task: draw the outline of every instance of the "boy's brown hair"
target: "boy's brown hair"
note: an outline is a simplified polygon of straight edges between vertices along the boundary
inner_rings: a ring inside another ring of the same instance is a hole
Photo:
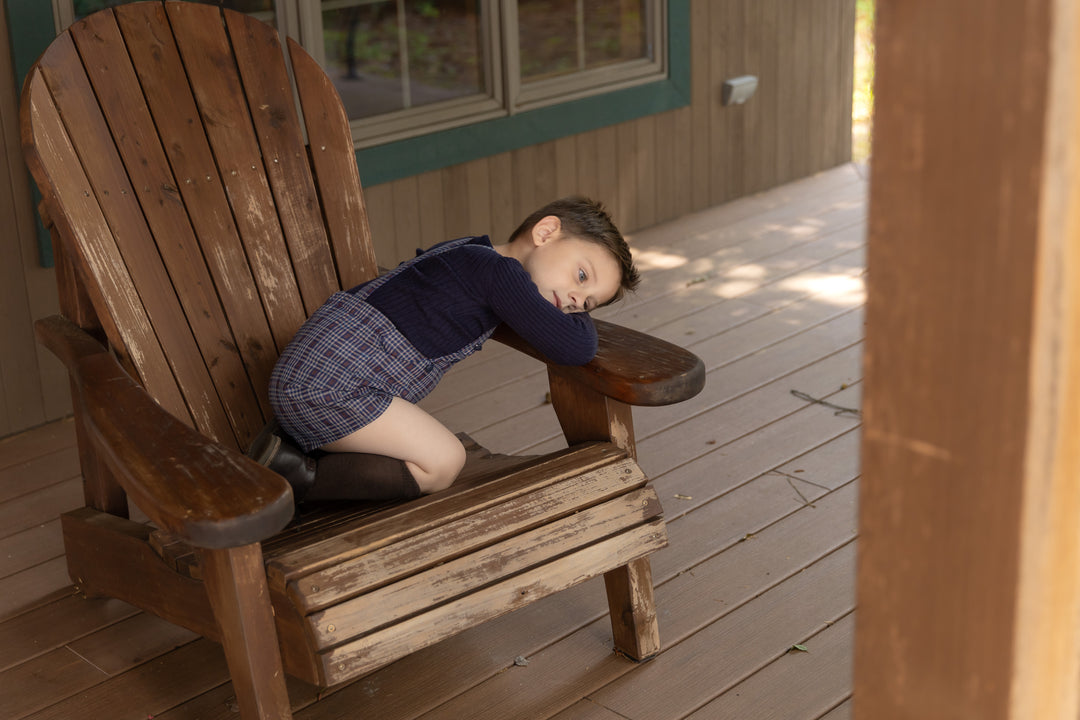
[[[621,299],[626,291],[635,292],[640,282],[640,276],[633,262],[629,246],[601,203],[582,196],[570,196],[549,203],[526,218],[510,237],[511,242],[530,232],[541,219],[548,216],[558,217],[564,233],[569,236],[596,243],[608,249],[619,263],[621,275],[620,285],[615,295],[606,305]]]

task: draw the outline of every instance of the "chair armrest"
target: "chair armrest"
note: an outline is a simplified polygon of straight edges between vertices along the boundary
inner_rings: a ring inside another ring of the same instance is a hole
[[[599,347],[596,357],[588,364],[581,366],[555,365],[505,325],[499,327],[493,337],[503,343],[547,363],[551,372],[571,381],[580,383],[602,394],[630,405],[657,406],[674,404],[692,398],[704,388],[706,372],[703,362],[694,354],[678,346],[640,332],[601,320],[594,320],[599,336]]]
[[[66,364],[83,403],[87,428],[97,441],[97,448],[122,487],[153,522],[196,546],[216,549],[246,545],[269,537],[284,528],[294,514],[292,491],[285,479],[237,452],[211,440],[165,411],[145,390],[126,373],[112,354],[98,341],[65,317],[51,316],[35,323],[38,340]]]

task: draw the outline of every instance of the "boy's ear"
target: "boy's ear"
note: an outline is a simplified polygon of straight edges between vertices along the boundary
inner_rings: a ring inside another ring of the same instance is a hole
[[[561,220],[556,216],[550,215],[544,217],[537,222],[532,229],[532,237],[534,245],[542,245],[558,235],[561,228]]]

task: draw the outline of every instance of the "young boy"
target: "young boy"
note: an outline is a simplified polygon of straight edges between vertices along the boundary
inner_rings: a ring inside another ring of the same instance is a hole
[[[493,246],[486,237],[468,237],[439,244],[372,281],[332,296],[301,328],[280,357],[270,380],[269,397],[276,419],[254,441],[248,455],[287,478],[297,500],[409,498],[444,489],[455,480],[465,462],[465,450],[455,435],[415,404],[430,392],[449,367],[479,349],[500,323],[505,323],[555,363],[577,365],[588,363],[597,351],[597,334],[587,312],[616,300],[640,282],[627,245],[602,205],[574,196],[550,203],[527,218],[504,245]]]

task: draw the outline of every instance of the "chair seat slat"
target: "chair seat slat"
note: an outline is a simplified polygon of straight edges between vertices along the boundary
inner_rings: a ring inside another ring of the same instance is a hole
[[[624,459],[526,494],[513,496],[500,503],[359,556],[290,582],[290,591],[302,611],[309,612],[330,606],[406,575],[460,556],[574,512],[579,511],[646,483],[646,478],[633,460]]]
[[[644,488],[550,522],[420,572],[414,572],[393,583],[332,606],[309,617],[311,634],[317,647],[324,649],[347,642],[365,629],[375,629],[458,598],[476,589],[507,578],[646,522],[660,514],[660,503],[653,488]]]
[[[327,684],[332,685],[379,667],[396,658],[428,646],[470,627],[525,606],[537,600],[580,583],[600,573],[612,570],[666,546],[667,537],[663,522],[659,520],[635,528],[561,557],[557,563],[544,564],[366,636],[323,653],[320,657]]]
[[[343,528],[332,536],[320,542],[311,541],[288,552],[268,559],[267,566],[272,585],[283,590],[289,581],[418,534],[505,501],[516,495],[521,495],[610,463],[625,456],[624,452],[609,444],[593,443],[543,457],[516,471],[479,485],[454,485],[444,491],[404,505],[397,505],[359,522],[352,528]]]

